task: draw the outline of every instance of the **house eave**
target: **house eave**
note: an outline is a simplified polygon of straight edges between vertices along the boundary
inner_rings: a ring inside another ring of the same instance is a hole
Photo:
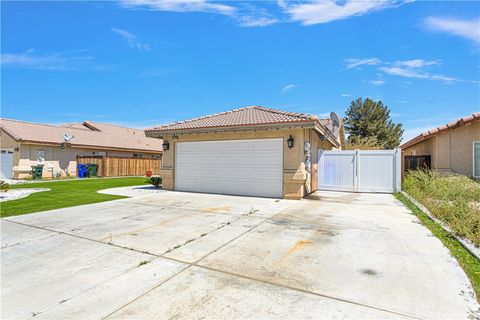
[[[227,126],[209,127],[186,129],[164,130],[156,130],[152,129],[145,132],[147,137],[154,138],[162,138],[165,136],[195,134],[203,133],[222,132],[248,131],[269,130],[277,129],[294,128],[314,128],[316,124],[312,121],[304,121],[300,122],[298,121],[296,122],[289,122],[268,124],[254,125]]]

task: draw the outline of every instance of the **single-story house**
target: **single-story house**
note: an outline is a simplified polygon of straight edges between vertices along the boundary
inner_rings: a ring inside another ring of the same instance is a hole
[[[341,120],[332,112],[332,119],[321,119],[312,115],[278,110],[257,106],[252,106],[165,125],[145,130],[147,137],[163,139],[164,151],[160,173],[163,179],[163,189],[173,190],[240,195],[299,199],[316,190],[318,182],[317,159],[319,149],[344,149],[344,130]]]
[[[400,146],[403,154],[403,163],[404,171],[416,169],[420,167],[428,167],[435,171],[444,172],[451,172],[469,176],[471,177],[480,178],[480,112],[478,112],[452,122],[429,130],[423,133]]]
[[[0,119],[0,126],[1,178],[14,179],[28,178],[31,174],[33,165],[44,164],[42,175],[46,178],[71,175],[75,176],[77,172],[77,157],[88,156],[128,158],[153,158],[161,160],[162,150],[162,140],[147,138],[143,130],[134,129],[88,121],[81,123],[73,123],[62,125],[54,125],[35,123],[9,119]]]

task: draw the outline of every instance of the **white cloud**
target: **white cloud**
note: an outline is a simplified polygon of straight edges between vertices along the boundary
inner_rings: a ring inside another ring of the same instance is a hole
[[[272,25],[278,23],[279,19],[275,17],[267,10],[253,5],[247,2],[239,2],[239,6],[233,6],[214,2],[206,0],[121,0],[122,7],[134,9],[138,8],[159,11],[182,12],[207,12],[217,14],[230,16],[237,21],[239,26],[246,27],[262,27]]]
[[[411,68],[421,68],[426,66],[439,65],[440,63],[440,61],[436,60],[434,61],[430,60],[416,59],[412,59],[414,60],[397,61],[393,64],[400,66],[403,66]]]
[[[287,1],[285,0],[277,0],[277,3],[279,7],[284,9],[288,7]]]
[[[111,28],[112,31],[117,34],[121,36],[128,44],[131,48],[134,48],[141,51],[150,51],[150,45],[145,43],[140,42],[134,34],[128,31],[121,29],[115,28]]]
[[[345,93],[340,95],[343,97],[348,97],[353,96],[351,94],[347,94]]]
[[[385,80],[381,79],[376,79],[378,80],[371,80],[368,82],[376,86],[380,86],[384,84],[385,84]]]
[[[232,6],[217,3],[213,3],[206,0],[122,0],[121,3],[124,7],[131,8],[141,8],[160,11],[183,12],[208,12],[226,15],[230,15],[235,14],[236,8]]]
[[[239,25],[245,27],[262,27],[272,25],[277,23],[280,21],[276,18],[272,17],[266,17],[246,16],[241,16],[236,19],[239,21]]]
[[[293,90],[295,88],[299,87],[299,85],[295,84],[291,84],[284,86],[282,90],[282,94],[283,93]]]
[[[394,102],[401,104],[405,104],[408,102],[404,100],[398,100]]]
[[[293,21],[298,21],[305,25],[311,25],[330,22],[332,21],[344,19],[354,16],[359,16],[392,7],[397,6],[402,3],[397,1],[379,0],[360,1],[356,0],[339,1],[329,0],[319,0],[308,3],[302,3],[290,6],[287,5],[286,1],[280,0],[278,5],[288,13]]]
[[[465,20],[453,18],[439,17],[426,17],[423,22],[426,28],[433,31],[444,32],[448,34],[456,35],[475,42],[480,43],[480,18],[469,20]]]
[[[429,75],[421,71],[409,68],[397,67],[380,67],[379,70],[391,75],[401,76],[411,78],[427,79]]]
[[[383,79],[383,74],[403,77],[408,78],[424,79],[437,81],[441,81],[445,83],[463,82],[479,84],[480,81],[466,80],[444,75],[433,73],[427,70],[432,67],[437,67],[441,65],[441,60],[435,60],[414,59],[408,60],[398,60],[393,62],[383,61],[377,58],[358,59],[358,58],[343,59],[346,64],[346,69],[351,69],[355,68],[360,70],[359,66],[378,66],[377,69],[383,73],[378,74],[378,79],[369,81],[372,85],[382,85],[387,82]]]
[[[81,50],[66,52],[54,53],[50,53],[43,55],[35,55],[33,50],[29,49],[26,53],[14,54],[6,53],[1,55],[1,64],[4,66],[12,66],[43,70],[76,70],[82,67],[91,66],[94,60],[95,59],[91,56],[83,54],[86,50]]]
[[[346,69],[349,69],[356,68],[363,65],[377,65],[381,63],[381,60],[377,58],[367,58],[361,59],[353,58],[349,58],[344,60],[346,64]]]
[[[387,74],[405,77],[410,78],[425,79],[439,81],[448,82],[454,82],[459,81],[477,83],[479,82],[475,81],[468,81],[459,79],[452,77],[430,73],[417,68],[409,68],[397,67],[380,67],[379,69]]]

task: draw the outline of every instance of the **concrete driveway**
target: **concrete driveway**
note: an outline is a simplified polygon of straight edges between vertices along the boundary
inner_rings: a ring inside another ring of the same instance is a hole
[[[478,307],[467,277],[439,240],[431,235],[406,208],[391,195],[317,192],[307,200],[295,201],[174,192],[135,192],[128,188],[114,191],[134,196],[127,199],[2,219],[1,319],[121,319],[125,318],[146,319],[214,318],[295,319],[305,318],[339,319],[462,319],[478,317]]]

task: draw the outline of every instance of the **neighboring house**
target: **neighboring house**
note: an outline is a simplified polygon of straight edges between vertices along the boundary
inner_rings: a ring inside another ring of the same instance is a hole
[[[416,169],[420,167],[428,167],[435,171],[448,172],[452,172],[473,177],[480,178],[480,113],[476,113],[427,131],[400,146],[403,154],[404,170]]]
[[[127,158],[152,158],[161,159],[162,149],[162,141],[146,137],[143,130],[133,129],[106,124],[87,121],[82,123],[75,123],[63,125],[53,125],[36,123],[7,119],[0,119],[1,154],[1,178],[25,178],[31,175],[32,167],[38,164],[44,164],[43,176],[47,178],[70,175],[75,176],[77,169],[77,156],[97,156]],[[72,139],[68,142],[64,139]]]
[[[163,189],[173,190],[254,196],[281,197],[298,199],[317,189],[317,158],[319,149],[344,149],[344,130],[341,121],[333,114],[333,119],[318,119],[316,116],[253,106],[179,122],[145,130],[147,136],[164,139],[164,151],[160,173],[163,179]]]

